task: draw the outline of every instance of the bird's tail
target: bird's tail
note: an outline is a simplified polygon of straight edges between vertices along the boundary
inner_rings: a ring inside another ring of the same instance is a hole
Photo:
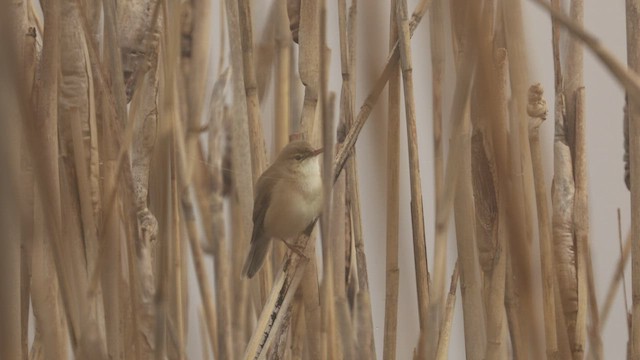
[[[250,250],[246,259],[243,266],[242,275],[251,278],[256,274],[263,264],[269,249],[270,242],[268,238],[259,238],[252,241],[251,245]]]

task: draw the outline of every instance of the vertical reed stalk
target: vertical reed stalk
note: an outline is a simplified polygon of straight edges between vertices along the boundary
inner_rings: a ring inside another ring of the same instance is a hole
[[[586,143],[585,93],[584,88],[578,88],[575,93],[576,98],[575,145],[575,158],[574,165],[576,180],[576,185],[574,219],[576,230],[576,240],[578,251],[578,265],[584,267],[584,281],[587,289],[584,289],[590,323],[587,330],[589,339],[590,358],[603,359],[602,342],[600,336],[600,322],[594,280],[589,238],[589,215]]]
[[[631,230],[632,248],[631,252],[632,266],[632,306],[631,357],[634,360],[640,359],[640,137],[640,104],[637,99],[628,98],[627,110],[628,116],[629,157],[631,201]],[[636,72],[640,71],[640,2],[636,0],[625,0],[626,9],[627,64],[631,70]]]
[[[400,73],[397,65],[392,71],[389,79],[388,100],[387,153],[387,194],[386,205],[387,209],[386,258],[386,279],[384,343],[383,356],[384,360],[394,360],[396,356],[399,278],[398,240],[399,224],[399,178],[400,144]],[[396,11],[398,0],[393,0],[390,7],[390,51],[398,39],[398,31]]]
[[[253,48],[253,30],[250,3],[248,0],[243,0],[238,3],[238,7],[242,52],[244,82],[247,106],[247,112],[249,128],[249,137],[251,148],[251,159],[252,165],[253,183],[255,183],[266,167],[266,158],[263,133],[260,114],[260,106],[258,98],[258,94]]]
[[[359,135],[385,86],[391,74],[392,69],[396,66],[399,59],[399,47],[395,45],[392,52],[388,56],[386,64],[381,74],[375,82],[373,87],[365,99],[363,105],[361,106],[354,123],[350,128],[344,140],[344,145],[336,155],[335,168],[341,170],[345,166],[347,159],[350,155],[352,150]],[[409,24],[410,36],[413,36],[413,33],[421,21],[424,14],[428,8],[428,0],[422,0],[415,9]],[[334,176],[338,175],[340,171],[334,171]]]
[[[424,357],[426,349],[424,349],[428,324],[428,307],[430,302],[429,285],[429,279],[425,238],[422,192],[419,164],[414,95],[411,51],[409,23],[406,5],[406,0],[398,0],[396,10],[398,32],[404,93],[408,144],[411,191],[411,210],[416,281],[417,288],[421,346],[419,350],[419,356]]]
[[[231,294],[231,280],[232,276],[229,261],[229,252],[226,244],[227,240],[225,229],[223,189],[223,162],[224,150],[223,137],[225,132],[224,125],[224,98],[226,94],[226,86],[229,74],[227,70],[219,76],[214,86],[210,108],[209,119],[209,139],[208,144],[211,181],[210,186],[209,203],[213,219],[206,232],[213,246],[212,251],[214,259],[214,277],[216,293],[216,308],[219,314],[218,319],[218,331],[220,351],[223,357],[233,358],[234,351],[232,343],[233,336],[231,318],[232,313]]]
[[[521,181],[514,180],[514,185],[510,197],[510,206],[513,206],[513,216],[510,222],[510,237],[513,241],[510,248],[517,262],[513,262],[515,274],[518,278],[518,286],[523,306],[520,314],[524,336],[531,339],[530,348],[534,357],[540,357],[539,352],[542,348],[539,337],[540,331],[538,318],[528,309],[534,308],[533,283],[531,269],[531,242],[533,229],[531,207],[534,201],[534,188],[529,145],[527,117],[526,112],[526,95],[529,84],[527,71],[528,63],[523,28],[521,0],[507,0],[503,2],[502,17],[504,23],[505,41],[509,57],[509,70],[512,102],[513,106],[511,114],[511,149],[509,153],[512,158],[511,163],[511,175],[520,177]]]
[[[457,68],[457,75],[451,114],[452,131],[445,183],[445,208],[450,208],[448,201],[453,200],[453,204],[456,221],[456,237],[460,267],[460,277],[462,292],[462,297],[465,343],[467,359],[481,359],[485,354],[485,339],[484,308],[482,300],[477,248],[474,235],[475,224],[473,223],[474,215],[472,196],[470,153],[470,136],[468,106],[473,74],[475,70],[476,50],[473,41],[467,41],[461,46],[462,51]],[[462,23],[459,19],[462,3],[458,3],[456,7],[452,2],[452,25],[457,32],[471,37],[477,29],[477,21],[475,17],[471,17],[469,23]],[[463,6],[471,6],[469,14],[478,14],[478,9],[473,2],[468,2]],[[445,218],[448,216],[445,209]],[[442,224],[447,223],[446,218]]]
[[[252,171],[253,184],[255,185],[259,177],[266,168],[266,157],[258,94],[258,88],[253,50],[253,30],[251,10],[251,6],[249,0],[243,0],[238,2],[238,16],[240,28],[240,40],[242,48],[243,77],[248,121],[248,126]],[[271,262],[268,257],[264,269],[259,275],[261,294],[261,303],[265,302],[266,294],[271,287]]]
[[[441,218],[443,209],[444,170],[442,135],[443,99],[443,82],[445,73],[444,26],[444,15],[443,0],[434,0],[430,12],[430,36],[432,72],[432,86],[433,126],[434,176],[435,210],[435,219]],[[438,313],[444,303],[446,295],[445,290],[446,274],[447,238],[448,228],[440,226],[436,221],[434,256],[433,284],[431,302]],[[437,317],[431,317],[432,321],[437,324]]]
[[[542,290],[547,359],[559,359],[556,331],[555,287],[555,277],[551,236],[550,216],[547,201],[546,187],[540,142],[539,127],[546,120],[547,110],[546,103],[543,97],[543,88],[538,84],[529,88],[529,103],[527,109],[529,117],[529,137],[535,187],[537,210],[541,268],[542,274]]]
[[[277,16],[276,33],[275,43],[277,55],[276,56],[276,79],[275,84],[276,88],[275,101],[275,150],[277,154],[288,142],[290,130],[290,95],[291,51],[291,36],[287,26],[288,20],[286,10],[286,0],[277,0],[276,5]]]
[[[323,209],[321,217],[323,265],[322,300],[322,335],[325,341],[324,358],[336,359],[341,358],[337,335],[335,306],[334,269],[335,246],[332,236],[334,224],[332,215],[333,205],[333,170],[332,165],[335,146],[335,130],[333,112],[333,102],[328,97],[328,67],[326,45],[326,1],[320,1],[320,28],[318,41],[320,45],[321,53],[319,65],[320,86],[319,101],[319,117],[322,122],[323,164]]]

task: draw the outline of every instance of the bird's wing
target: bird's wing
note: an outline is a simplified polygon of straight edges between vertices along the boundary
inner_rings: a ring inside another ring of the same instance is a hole
[[[277,175],[271,166],[261,175],[256,184],[254,200],[253,219],[254,226],[251,241],[252,244],[256,239],[256,234],[262,232],[261,229],[263,225],[265,216],[270,203],[270,198],[272,191],[277,179]]]

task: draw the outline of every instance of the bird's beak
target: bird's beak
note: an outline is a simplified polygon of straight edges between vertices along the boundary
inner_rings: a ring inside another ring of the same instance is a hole
[[[324,151],[323,148],[318,148],[320,149],[315,150],[311,153],[310,157],[314,157],[320,154]]]

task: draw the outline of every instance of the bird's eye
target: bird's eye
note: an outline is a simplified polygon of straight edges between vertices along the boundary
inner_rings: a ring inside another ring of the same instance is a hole
[[[295,160],[300,161],[303,159],[303,156],[299,154],[294,156]]]

